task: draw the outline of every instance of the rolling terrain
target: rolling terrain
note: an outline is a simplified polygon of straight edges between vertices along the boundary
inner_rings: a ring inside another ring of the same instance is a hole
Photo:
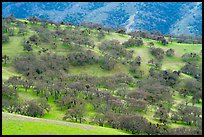
[[[141,59],[141,64],[139,68],[143,71],[143,76],[135,79],[130,71],[130,63],[123,63],[123,57],[117,57],[115,65],[112,69],[108,70],[102,68],[100,62],[88,63],[84,65],[79,65],[69,64],[67,70],[62,73],[69,78],[80,76],[95,78],[97,80],[87,83],[91,86],[95,82],[103,78],[108,81],[112,82],[113,77],[117,76],[122,79],[123,75],[133,78],[133,82],[127,84],[123,87],[124,82],[119,83],[123,86],[117,85],[112,87],[104,82],[96,86],[98,91],[104,91],[110,94],[111,97],[119,99],[120,101],[128,101],[129,92],[140,89],[140,85],[136,82],[146,80],[150,75],[149,69],[155,66],[147,62],[155,57],[150,52],[149,42],[154,42],[154,48],[162,48],[165,52],[169,49],[173,49],[175,52],[173,56],[168,56],[164,55],[164,57],[160,62],[162,65],[158,72],[167,70],[172,72],[181,70],[186,63],[181,57],[186,53],[198,53],[199,59],[195,61],[198,65],[202,65],[202,53],[201,55],[202,44],[193,44],[177,43],[175,39],[171,44],[163,45],[160,41],[144,38],[142,38],[143,42],[143,46],[137,46],[123,47],[124,51],[134,51],[132,59],[136,59],[139,55]],[[58,100],[52,94],[48,98],[47,103],[50,107],[49,112],[44,112],[44,115],[38,118],[34,118],[23,116],[13,114],[9,114],[7,108],[2,113],[3,117],[2,128],[2,134],[19,134],[17,135],[26,134],[110,134],[108,135],[117,134],[145,134],[147,133],[139,132],[141,133],[122,130],[112,129],[110,125],[106,124],[102,125],[105,127],[99,127],[97,123],[93,125],[93,119],[97,116],[104,113],[99,110],[96,110],[93,102],[89,101],[85,103],[82,123],[78,124],[79,121],[67,118],[65,121],[64,118],[67,109],[59,105]],[[6,55],[10,57],[7,63],[2,63],[2,79],[5,83],[11,76],[19,76],[23,79],[31,80],[23,72],[21,73],[14,65],[16,60],[18,61],[19,56],[28,55],[32,53],[36,56],[36,60],[42,57],[48,57],[53,54],[57,56],[70,56],[73,52],[77,53],[81,51],[85,53],[88,49],[98,60],[112,54],[115,52],[108,54],[111,50],[103,51],[101,47],[104,41],[117,40],[121,45],[132,37],[130,35],[113,32],[104,32],[104,37],[100,39],[98,37],[99,30],[95,29],[91,29],[91,33],[87,37],[91,39],[95,46],[94,48],[87,46],[83,46],[76,49],[72,47],[72,44],[63,44],[63,37],[59,36],[50,40],[55,42],[57,46],[55,49],[51,48],[53,42],[45,42],[41,40],[38,44],[32,44],[32,51],[25,51],[22,42],[24,39],[28,40],[31,36],[40,34],[36,28],[41,27],[40,21],[35,24],[23,19],[16,19],[21,22],[26,22],[26,29],[29,31],[24,35],[19,35],[18,32],[20,27],[13,22],[9,26],[14,28],[14,35],[9,37],[9,41],[2,44],[2,55]],[[192,126],[183,121],[179,120],[175,123],[169,118],[167,118],[169,123],[164,124],[154,117],[154,115],[159,105],[148,103],[146,104],[145,111],[135,110],[129,112],[143,117],[153,124],[163,126],[171,130],[172,129],[184,127],[189,128],[195,128],[196,126]],[[177,80],[179,84],[171,87],[167,86],[170,90],[172,98],[173,105],[169,108],[174,111],[177,111],[180,104],[185,104],[187,99],[191,100],[193,97],[190,93],[185,96],[181,94],[179,86],[185,84],[184,81],[190,79],[196,81],[198,80],[191,75],[187,74],[181,72]],[[44,92],[36,94],[36,89],[31,86],[25,92],[25,88],[19,84],[19,85],[16,89],[19,101],[26,102],[34,100],[44,99],[46,95]],[[48,24],[45,30],[53,31],[58,30],[67,30],[70,37],[69,31],[75,30],[80,32],[87,29],[83,27],[60,25],[58,27]],[[202,111],[202,99],[201,99],[193,104],[190,100],[188,103],[189,106],[193,106]],[[121,89],[126,89],[125,98],[116,92]],[[116,107],[116,110],[113,106],[113,111],[120,114],[120,110]],[[84,98],[84,95],[79,92],[77,98]],[[57,79],[47,80],[52,82],[59,81],[58,76]],[[54,73],[61,75],[61,70],[57,71]],[[36,66],[39,64],[24,64],[26,65]],[[38,51],[43,51],[43,49],[49,49],[44,53]],[[65,81],[71,85],[71,82],[65,78]],[[60,95],[59,100],[65,95]],[[169,115],[171,116],[172,112],[170,110]],[[63,93],[64,89],[59,91]],[[46,62],[42,62],[43,65]],[[201,114],[200,113],[202,119],[202,112]]]

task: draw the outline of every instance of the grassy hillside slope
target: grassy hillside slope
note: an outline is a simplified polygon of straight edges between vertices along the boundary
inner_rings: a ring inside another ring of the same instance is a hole
[[[93,109],[93,105],[91,103],[87,103],[85,109],[85,117],[86,121],[81,124],[74,123],[67,120],[67,122],[62,120],[65,114],[66,110],[58,108],[56,101],[53,96],[50,96],[48,102],[51,108],[50,112],[45,112],[45,115],[41,118],[34,118],[12,114],[2,112],[3,115],[2,120],[2,131],[4,135],[11,134],[21,135],[22,134],[67,134],[101,134],[99,135],[106,134],[110,135],[115,134],[126,134],[124,131],[108,128],[90,125],[88,125],[90,119],[93,119],[98,113]],[[140,68],[144,73],[145,76],[142,78],[135,78],[135,80],[139,80],[144,79],[149,76],[149,70],[152,66],[148,62],[148,61],[155,58],[150,54],[149,42],[154,42],[155,48],[161,48],[165,51],[171,48],[175,50],[175,55],[171,57],[165,56],[161,62],[162,66],[161,70],[179,70],[186,64],[180,57],[185,53],[189,53],[194,52],[199,54],[202,48],[202,44],[182,44],[174,42],[170,43],[165,46],[159,42],[155,40],[145,39],[143,38],[144,45],[139,47],[136,46],[125,48],[127,50],[133,50],[134,52],[133,57],[141,56],[141,64]],[[12,65],[13,61],[18,55],[23,54],[27,54],[27,51],[23,51],[23,47],[21,42],[23,38],[27,38],[36,33],[31,29],[32,25],[28,21],[28,34],[24,36],[18,36],[16,27],[16,36],[9,36],[9,43],[2,43],[2,54],[5,55],[5,54],[9,56],[9,60],[6,65],[2,63],[2,80],[4,81],[8,80],[12,76],[22,76],[23,79],[25,77],[16,72]],[[124,64],[118,61],[115,66],[112,70],[106,70],[102,69],[98,63],[81,66],[77,66],[69,65],[68,74],[74,75],[85,74],[98,77],[99,78],[105,76],[112,76],[123,73],[130,75],[129,68],[129,64]],[[104,39],[98,40],[95,35],[91,35],[93,42],[94,40],[95,47],[94,49],[87,47],[90,51],[91,50],[98,56],[103,55],[99,49],[101,42],[105,40],[117,40],[121,43],[127,41],[130,37],[129,35],[114,33],[116,32],[109,32],[111,33],[106,33]],[[39,51],[43,48],[48,48],[50,53],[55,53],[58,55],[67,55],[67,53],[71,52],[70,47],[63,45],[60,40],[56,42],[58,46],[56,49],[51,49],[49,44],[41,42],[38,46],[33,46],[33,53],[37,55]],[[41,98],[45,98],[45,96],[41,94],[37,96],[33,88],[29,88],[26,93],[24,88],[21,87],[17,89],[19,99],[25,101],[36,100]],[[153,116],[157,107],[150,104],[147,108],[147,112],[138,112],[138,114],[144,117],[149,121],[155,124],[158,124],[158,119],[154,118]],[[174,104],[173,109],[176,110],[177,104],[185,102],[186,98],[191,100],[192,96],[188,96],[184,97],[179,94],[178,91],[174,92],[173,100]],[[184,122],[180,122],[174,123],[169,123],[168,126],[169,128],[186,127],[191,127]],[[178,81],[182,81],[187,78],[193,78],[191,76],[181,73]],[[195,106],[202,110],[202,99],[199,103],[195,103]],[[128,89],[138,90],[137,85],[133,87],[129,86]],[[107,92],[108,92],[119,98],[119,96],[114,95],[114,91],[108,89]],[[54,26],[48,25],[48,30],[54,30]],[[202,54],[199,63],[202,64]],[[60,28],[66,28],[63,24]],[[92,30],[93,34],[98,30]],[[192,102],[188,104],[192,107]],[[40,26],[38,23],[36,26]]]
[[[84,124],[80,124],[69,122],[65,122],[54,120],[45,120],[45,119],[29,117],[15,114],[6,113],[2,112],[2,135],[77,135],[124,135],[128,133],[126,133],[115,129],[102,127]]]

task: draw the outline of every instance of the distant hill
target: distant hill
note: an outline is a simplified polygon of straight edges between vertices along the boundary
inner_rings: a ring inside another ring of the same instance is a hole
[[[68,2],[3,2],[2,7],[2,12],[4,17],[12,13],[18,18],[24,18],[29,17],[34,15],[39,17],[48,19],[59,22],[62,21],[68,21],[76,23],[79,23],[83,21],[102,23],[109,26],[116,27],[125,27],[129,31],[137,29],[150,31],[153,30],[158,30],[165,34],[175,34],[198,35],[202,35],[202,2],[130,2]]]

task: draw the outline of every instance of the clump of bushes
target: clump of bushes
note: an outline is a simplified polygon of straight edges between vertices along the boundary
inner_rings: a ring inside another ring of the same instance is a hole
[[[186,62],[197,61],[200,59],[199,55],[196,53],[191,53],[193,52],[189,53],[185,53],[183,56],[182,54],[182,60]]]
[[[152,47],[154,48],[150,48],[150,52],[154,57],[155,55],[156,59],[161,60],[164,58],[164,54],[165,54],[164,50],[161,48],[156,48]]]
[[[126,47],[138,46],[137,47],[144,45],[142,44],[144,44],[142,39],[140,38],[130,38],[130,39],[122,44]]]

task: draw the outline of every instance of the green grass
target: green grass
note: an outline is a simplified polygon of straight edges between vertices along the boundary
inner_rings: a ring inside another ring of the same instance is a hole
[[[178,43],[172,42],[174,43],[169,43],[169,44],[165,46],[161,44],[161,43],[154,40],[144,39],[145,45],[146,43],[151,41],[155,43],[155,47],[157,48],[161,48],[165,51],[171,48],[175,50],[175,55],[171,57],[169,57],[165,56],[162,62],[162,70],[170,69],[171,70],[179,70],[183,65],[184,67],[185,62],[182,61],[181,56],[186,53],[197,52],[195,53],[200,53],[201,48],[202,50],[202,45],[200,44],[190,44]],[[145,59],[151,56],[147,54],[146,53]],[[144,53],[147,51],[142,52]]]
[[[50,104],[51,110],[42,117],[45,119],[49,119],[58,120],[62,120],[62,119],[64,116],[65,112],[58,107],[57,106],[54,102],[54,97],[50,97],[48,101],[49,106]]]
[[[62,122],[51,120],[45,120],[37,118],[33,118],[25,116],[17,115],[6,113],[2,113],[2,118],[3,116],[2,123],[2,135],[95,135],[123,135],[128,134],[122,131],[110,128],[101,127],[97,126],[82,124],[73,123],[67,122]]]
[[[181,60],[182,59],[174,56],[172,57],[165,57],[162,62],[163,62],[162,66],[162,70],[168,70],[166,69],[173,70],[179,70],[186,64]]]
[[[79,66],[70,66],[69,68],[69,72],[67,73],[76,75],[81,74],[86,74],[99,77],[102,76],[107,76],[116,74],[120,72],[128,73],[128,69],[125,65],[121,64],[118,63],[114,68],[115,69],[109,70],[111,71],[101,69],[99,65],[100,64],[87,65],[81,66],[83,67]]]
[[[49,106],[50,104],[51,110],[49,112],[45,112],[45,115],[41,118],[46,119],[61,120],[62,120],[63,117],[65,112],[61,110],[57,106],[54,102],[54,97],[49,97],[48,102]],[[31,100],[36,100],[44,97],[40,96],[42,95],[37,96],[36,93],[34,93],[32,89],[28,89],[27,92],[22,88],[18,88],[18,94],[20,99],[25,101],[28,100],[28,101]]]
[[[180,95],[176,90],[173,97],[173,98],[175,102],[175,106],[182,103],[184,104],[185,100],[188,99],[186,100],[191,100],[192,96],[188,96],[184,97]],[[196,103],[193,105],[202,109],[202,101],[200,103]],[[191,101],[190,103],[187,104],[191,106],[192,106],[192,105]]]
[[[16,73],[14,69],[10,67],[6,66],[5,68],[2,64],[2,80],[6,80],[10,77],[15,76],[23,76],[20,74]],[[7,63],[6,65],[8,65]]]
[[[19,43],[21,43],[21,39],[23,39],[21,37],[13,36],[14,37],[9,37],[9,39],[10,39],[8,43],[3,44],[2,49],[2,55],[6,54],[7,55],[10,57],[15,57],[16,55],[23,52],[23,46]],[[11,59],[13,58],[9,58]]]
[[[3,134],[125,134],[125,133],[115,129],[99,127],[100,126],[90,126],[90,125],[67,122],[69,124],[56,124],[53,122],[45,122],[45,120],[58,120],[57,123],[62,122],[62,119],[65,113],[65,109],[61,110],[54,101],[54,97],[49,97],[48,103],[51,107],[50,111],[45,113],[41,120],[34,120],[31,118],[27,118],[23,120],[22,117],[10,118],[12,119],[6,118],[3,119],[2,130]],[[202,48],[201,44],[181,44],[173,42],[165,46],[164,47],[161,43],[154,40],[147,39],[143,39],[144,45],[140,47],[135,47],[125,48],[128,50],[134,50],[134,58],[141,55],[142,61],[140,69],[144,71],[145,75],[148,76],[150,67],[147,63],[150,59],[155,58],[150,54],[149,49],[148,42],[154,42],[156,48],[160,47],[165,51],[171,48],[175,50],[175,55],[172,57],[167,57],[166,55],[162,61],[162,70],[170,69],[171,70],[179,70],[186,63],[182,61],[181,57],[184,53],[188,53],[193,52],[199,53]],[[2,64],[2,79],[5,80],[12,76],[19,75],[14,69],[11,65],[11,61],[18,55],[24,53],[23,48],[21,41],[23,37],[27,38],[35,33],[29,29],[29,33],[25,36],[15,36],[9,37],[10,41],[2,45],[2,53],[7,55],[11,58],[6,65]],[[120,73],[124,73],[129,74],[129,69],[128,65],[124,65],[121,63],[117,63],[114,69],[109,71],[101,69],[99,64],[88,65],[80,66],[69,66],[69,69],[68,73],[75,75],[82,74],[86,74],[99,77],[112,75]],[[95,52],[98,57],[102,54],[98,48],[98,47],[103,40],[118,40],[122,43],[128,40],[131,36],[111,32],[108,34],[106,34],[105,38],[99,41],[98,42],[97,35],[91,36],[96,46],[94,49],[89,49]],[[59,41],[55,43],[58,45],[55,50],[51,49],[51,45],[44,43],[40,43],[39,47],[33,47],[33,52],[37,53],[42,47],[47,48],[52,52],[61,55],[66,55],[70,52],[70,48],[62,44],[63,43]],[[43,97],[41,95],[37,96],[30,88],[26,93],[23,88],[19,88],[19,96],[21,100],[36,100]],[[98,114],[94,110],[92,105],[88,103],[85,108],[85,123]],[[153,117],[155,109],[153,106],[149,106],[147,113],[141,113],[142,117],[143,116],[153,123],[158,123],[158,121]],[[177,90],[173,98],[176,104],[172,108],[176,110],[177,105],[185,101],[185,98],[179,95]],[[186,126],[186,124],[182,122],[168,124],[170,128],[174,128],[184,126]],[[190,76],[185,74],[181,74],[180,79],[181,81],[187,78],[193,78]],[[202,102],[194,105],[202,109]],[[55,27],[49,25],[47,29],[51,30]],[[28,28],[30,28],[32,24],[28,23]],[[85,127],[93,127],[89,130]],[[61,28],[65,28],[64,24]],[[97,32],[97,30],[93,30],[93,32]],[[15,29],[15,34],[17,31]],[[191,98],[190,96],[187,98]]]
[[[129,35],[124,35],[112,32],[112,33],[109,34],[111,35],[106,35],[104,39],[106,40],[110,40],[113,39],[117,40],[122,43],[128,40],[130,37]]]
[[[87,103],[84,110],[85,112],[86,121],[90,120],[89,121],[97,115],[97,114],[94,109],[93,105],[91,103]],[[87,123],[88,123],[89,122],[87,122]]]
[[[18,88],[18,93],[20,100],[27,101],[40,99],[40,97],[39,96],[35,96],[37,95],[33,93],[31,89],[28,89],[27,92],[23,90],[25,89],[23,88]]]

